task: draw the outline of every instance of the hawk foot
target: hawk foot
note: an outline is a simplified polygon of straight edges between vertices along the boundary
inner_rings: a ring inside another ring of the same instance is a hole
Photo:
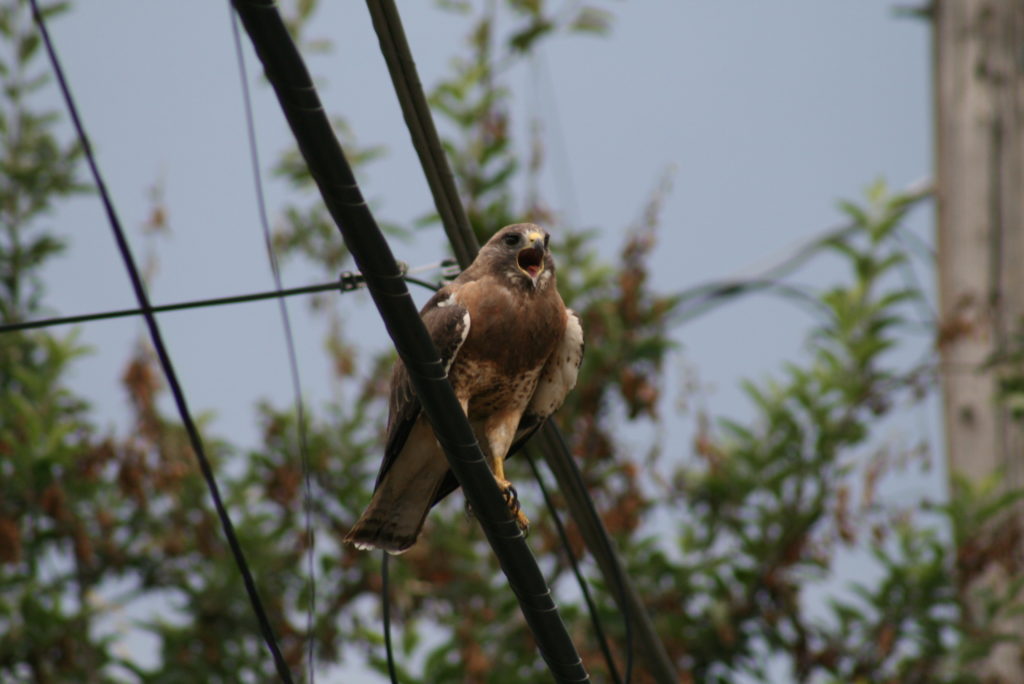
[[[513,515],[519,514],[521,507],[519,502],[517,490],[510,483],[506,483],[502,486],[502,493],[506,503]]]
[[[516,489],[507,481],[503,483],[499,483],[499,488],[508,507],[520,530],[528,536],[530,524],[528,519],[521,510]],[[475,513],[469,501],[465,500],[465,513],[467,517],[475,517]]]
[[[530,524],[528,519],[522,511],[517,492],[515,488],[508,481],[503,482],[499,482],[499,487],[502,491],[507,506],[521,531],[528,536]]]

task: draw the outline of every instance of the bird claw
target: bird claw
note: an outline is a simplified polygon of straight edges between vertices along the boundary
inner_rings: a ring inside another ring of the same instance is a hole
[[[529,519],[522,512],[517,492],[514,486],[507,482],[503,484],[499,483],[499,488],[508,507],[519,529],[523,532],[524,536],[528,536],[530,527]],[[465,501],[465,512],[468,517],[475,517],[475,513],[469,501]]]
[[[500,486],[503,495],[506,503],[519,529],[523,532],[524,536],[528,536],[530,526],[528,518],[523,514],[516,489],[511,484],[506,482]]]
[[[517,490],[511,484],[507,484],[503,489],[502,493],[506,503],[513,515],[516,515],[520,512],[521,506],[519,502]]]

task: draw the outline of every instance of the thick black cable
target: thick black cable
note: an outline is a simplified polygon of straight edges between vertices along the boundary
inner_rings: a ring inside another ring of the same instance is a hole
[[[314,632],[317,589],[315,566],[315,539],[312,523],[313,492],[306,425],[306,419],[293,332],[286,301],[283,297],[277,299],[284,333],[289,364],[297,422],[296,426],[303,479],[303,510],[306,542],[308,608],[306,612],[307,680],[311,684],[315,683],[315,636]],[[232,7],[227,3],[229,16],[241,83],[251,165],[260,224],[276,290],[280,293],[283,289],[279,263],[271,235],[261,172],[252,103],[240,33]]]
[[[443,225],[459,264],[464,268],[468,267],[479,250],[479,245],[463,207],[456,183],[434,123],[414,62],[395,3],[391,0],[367,0],[368,9],[408,128]]]
[[[639,637],[635,640],[639,646],[649,673],[658,684],[669,684],[678,681],[678,676],[637,590],[629,579],[622,561],[587,489],[578,466],[572,456],[561,432],[552,421],[547,421],[528,444],[526,449],[535,448],[543,455],[571,512],[586,546],[595,560],[623,614],[626,658],[626,682],[631,681],[634,664],[634,629]]]
[[[125,234],[97,165],[94,155],[41,12],[36,0],[30,0],[34,20],[38,26],[61,91],[112,229],[139,304],[142,309],[151,339],[173,395],[174,400],[212,498],[226,538],[243,579],[250,602],[257,617],[264,640],[273,657],[280,678],[289,684],[293,681],[290,671],[282,655],[247,562],[220,494],[211,465],[207,457],[197,428],[188,409],[184,395],[149,302],[142,279],[129,247]]]
[[[367,0],[368,5],[394,87],[424,172],[428,180],[437,210],[457,256],[465,267],[478,251],[476,239],[455,188],[453,175],[439,140],[395,3],[391,0]],[[678,681],[678,675],[632,583],[622,570],[622,561],[617,557],[603,558],[604,553],[614,553],[613,547],[600,539],[607,539],[607,532],[581,480],[568,476],[572,466],[554,462],[572,460],[568,450],[557,445],[563,442],[559,432],[557,441],[552,435],[560,431],[549,421],[541,430],[546,435],[544,455],[556,476],[560,487],[567,495],[567,503],[574,518],[580,523],[588,549],[596,559],[609,586],[624,586],[622,597],[630,601],[620,605],[628,634],[632,631],[629,620],[638,620],[641,649],[650,673],[659,684]],[[627,681],[631,674],[632,654],[630,649],[628,660]],[[571,493],[565,490],[576,487]]]
[[[575,518],[579,531],[607,582],[623,614],[626,660],[625,683],[631,682],[634,665],[634,623],[640,634],[639,643],[650,673],[659,684],[677,681],[669,658],[637,591],[628,578],[621,556],[617,551],[592,499],[588,494],[581,471],[573,458],[563,435],[553,422],[547,421],[532,441],[544,457],[571,511],[581,512]]]
[[[632,680],[634,664],[634,649],[633,620],[630,614],[633,605],[640,605],[639,600],[631,601],[627,593],[626,573],[619,556],[612,543],[611,537],[602,523],[599,527],[599,534],[603,552],[602,556],[618,561],[611,575],[620,607],[624,614],[625,649],[626,653],[625,683],[629,684]],[[553,423],[549,423],[549,433],[554,435],[558,444],[558,450],[567,456],[565,460],[573,471],[573,476],[576,481],[576,489],[586,491],[586,487],[577,464],[571,457],[571,453],[562,433]],[[590,517],[600,522],[600,518],[592,499],[588,495],[587,502],[592,511]],[[644,611],[641,617],[641,626],[644,619],[649,619]],[[655,644],[661,646],[660,639]]]
[[[273,1],[265,0],[232,0],[265,70],[312,175],[361,273],[407,371],[424,410],[458,480],[505,573],[540,652],[558,682],[590,681],[540,570],[500,492],[446,375],[445,369],[426,330],[388,244],[372,216],[319,99],[310,75]]]
[[[573,552],[567,533],[553,500],[550,495],[543,477],[534,460],[528,453],[524,451],[524,456],[528,463],[539,486],[542,496],[555,524],[556,530],[573,572],[585,600],[598,642],[613,681],[617,684],[622,682],[603,629],[597,609],[589,590],[588,583],[582,574],[578,560]]]

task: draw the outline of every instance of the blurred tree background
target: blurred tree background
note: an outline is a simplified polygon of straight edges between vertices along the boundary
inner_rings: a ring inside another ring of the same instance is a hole
[[[745,386],[757,415],[746,422],[692,411],[697,437],[690,445],[664,444],[661,428],[679,417],[664,407],[672,334],[708,301],[707,291],[657,292],[649,283],[649,258],[658,245],[659,209],[671,186],[668,178],[653,189],[635,226],[601,226],[600,233],[624,236],[615,260],[604,259],[594,246],[599,232],[568,225],[537,189],[545,154],[543,140],[513,140],[508,70],[554,36],[584,32],[599,40],[612,21],[605,9],[571,3],[509,1],[438,4],[464,22],[467,41],[446,78],[430,87],[430,98],[470,219],[481,241],[505,224],[531,220],[554,228],[562,296],[583,318],[588,348],[578,386],[556,418],[682,681],[979,682],[978,664],[1000,641],[1020,645],[1005,620],[1020,611],[1019,527],[1008,514],[1020,496],[998,478],[959,479],[929,502],[888,500],[878,492],[887,478],[911,477],[939,457],[924,444],[895,442],[879,428],[938,390],[940,321],[922,309],[923,291],[911,268],[935,268],[905,233],[905,217],[923,196],[897,193],[876,181],[861,200],[841,203],[850,225],[816,246],[815,258],[839,259],[832,286],[814,291],[776,279],[717,292],[716,304],[756,292],[786,299],[814,313],[799,360]],[[67,389],[68,370],[86,353],[73,334],[42,331],[0,333],[0,680],[16,682],[263,682],[275,678],[182,427],[158,405],[165,383],[144,339],[125,364],[122,381],[133,411],[133,429],[121,435],[94,425],[87,402]],[[250,452],[204,430],[232,516],[289,663],[301,674],[306,640],[314,638],[318,665],[329,672],[359,652],[385,676],[379,614],[380,558],[339,543],[368,499],[379,459],[392,352],[360,348],[346,331],[344,315],[321,296],[316,309],[333,320],[325,349],[348,400],[306,409],[317,583],[312,635],[306,632],[312,589],[307,580],[302,471],[295,406],[268,398],[258,408],[263,446]],[[545,682],[545,668],[485,540],[457,494],[430,514],[423,541],[391,565],[400,682]],[[89,189],[77,147],[57,135],[64,113],[43,108],[37,95],[53,83],[25,2],[2,0],[0,70],[0,310],[5,324],[46,315],[41,266],[66,246],[47,216],[55,203]],[[274,229],[278,253],[317,264],[328,279],[352,264],[296,152],[286,152],[273,168],[294,190]],[[594,681],[611,681],[550,516],[537,509],[530,539]],[[569,539],[595,589],[599,613],[622,672],[626,625],[570,522]],[[306,38],[316,0],[285,3],[291,29],[304,52],[332,49],[328,42]],[[341,119],[336,123],[353,163],[370,165],[382,149],[362,147]],[[509,464],[524,501],[541,501],[521,458]],[[158,652],[141,659],[124,646],[124,633],[146,632]],[[850,575],[848,562],[859,552],[880,570],[868,583]],[[973,582],[996,566],[1009,570],[1011,582],[994,587]],[[386,226],[396,240],[438,221],[426,206],[420,226]],[[142,622],[118,618],[125,605],[157,605]],[[164,228],[158,192],[148,231]],[[1007,350],[994,362],[1018,369],[1020,357]],[[46,12],[55,22],[70,3],[55,3]],[[1015,401],[1020,388],[1010,384],[1000,401]],[[652,681],[638,661],[633,681]]]

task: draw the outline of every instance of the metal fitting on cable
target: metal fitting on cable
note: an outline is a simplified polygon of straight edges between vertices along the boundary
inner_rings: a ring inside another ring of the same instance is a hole
[[[343,292],[347,292],[355,290],[365,283],[365,279],[361,273],[353,271],[343,271],[339,277],[339,289]]]
[[[446,282],[450,282],[456,279],[462,270],[457,261],[453,258],[446,258],[441,263],[441,273],[442,281]]]

